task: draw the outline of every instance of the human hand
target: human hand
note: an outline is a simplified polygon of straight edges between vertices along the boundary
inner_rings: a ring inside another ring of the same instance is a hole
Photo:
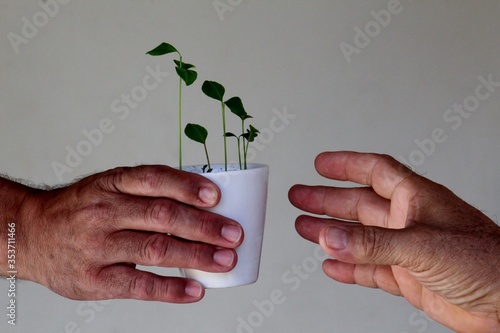
[[[295,185],[289,190],[289,199],[293,205],[309,213],[325,215],[333,218],[301,216],[296,219],[296,229],[303,238],[320,244],[323,250],[332,257],[323,263],[323,270],[328,276],[337,281],[381,289],[392,294],[404,296],[409,303],[422,310],[433,319],[458,332],[500,332],[500,228],[482,213],[459,198],[446,188],[414,173],[389,156],[348,152],[321,153],[316,159],[315,164],[318,173],[327,178],[358,183],[370,187],[347,188]]]
[[[237,258],[235,250],[243,240],[243,229],[236,222],[215,214],[198,209],[216,206],[221,196],[217,186],[204,177],[163,166],[142,166],[133,168],[118,168],[88,177],[68,187],[46,191],[34,191],[26,196],[17,217],[18,276],[44,285],[56,293],[71,299],[91,300],[126,298],[182,303],[199,301],[204,295],[204,289],[198,282],[177,277],[166,277],[135,269],[136,265],[191,268],[215,272],[226,272],[234,268]]]

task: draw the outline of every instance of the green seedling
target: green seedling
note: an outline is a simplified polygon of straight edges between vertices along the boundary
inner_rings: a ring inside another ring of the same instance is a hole
[[[250,143],[255,141],[255,139],[258,135],[261,132],[251,125],[249,125],[249,129],[247,129],[247,131],[243,136],[246,140],[246,144],[244,150],[244,168],[246,171],[247,167],[247,156],[249,145]]]
[[[246,111],[240,98],[238,97],[233,97],[225,102],[226,106],[230,109],[232,113],[239,117],[241,121],[241,134],[238,136],[233,133],[229,132],[225,133],[225,137],[235,137],[237,140],[238,150],[238,154],[240,169],[247,169],[247,155],[248,151],[249,143],[254,141],[257,136],[259,132],[256,128],[250,125],[245,134],[245,120],[253,117],[248,115]],[[242,166],[241,149],[241,145],[243,148],[243,164]]]
[[[205,81],[202,86],[202,91],[209,97],[213,98],[221,103],[222,117],[223,134],[224,140],[224,153],[225,171],[227,171],[228,160],[227,153],[227,142],[225,132],[226,134],[226,127],[225,104],[223,99],[225,92],[225,88],[220,84],[216,82],[212,81]]]
[[[181,54],[175,47],[170,44],[164,42],[146,54],[153,56],[160,56],[172,53],[178,53],[179,59],[174,61],[176,71],[179,77],[179,86],[178,109],[178,124],[179,156],[179,169],[182,170],[182,82],[189,86],[195,82],[197,78],[197,72],[192,69],[196,66],[184,62]]]
[[[249,143],[253,142],[259,133],[257,129],[251,125],[245,132],[245,120],[253,117],[247,114],[239,97],[234,97],[224,102],[225,88],[219,83],[212,81],[205,81],[202,86],[202,90],[207,96],[220,102],[222,114],[222,125],[224,144],[224,158],[225,172],[228,168],[227,137],[235,137],[237,140],[239,165],[240,169],[247,169],[247,158]],[[173,53],[177,53],[180,59],[174,59],[175,68],[179,78],[178,115],[179,145],[179,169],[182,170],[182,95],[183,81],[188,87],[196,81],[198,76],[197,72],[193,70],[194,65],[183,62],[183,58],[180,52],[171,44],[164,42],[146,54],[152,56],[161,56]],[[189,123],[184,130],[184,134],[190,139],[196,142],[203,144],[207,161],[207,164],[203,166],[203,172],[212,172],[206,141],[208,136],[208,131],[201,125]],[[226,131],[226,114],[225,109],[226,105],[230,109],[232,113],[239,117],[241,121],[241,134],[237,135]]]
[[[208,132],[203,126],[196,124],[190,123],[186,125],[184,132],[188,138],[196,142],[203,144],[207,161],[207,164],[203,166],[202,170],[207,172],[211,172],[212,170],[211,166],[207,147],[206,142],[208,136]]]

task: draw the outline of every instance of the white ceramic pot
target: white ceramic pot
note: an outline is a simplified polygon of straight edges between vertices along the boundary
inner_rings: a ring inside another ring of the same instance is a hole
[[[247,165],[247,170],[239,170],[239,164],[229,164],[227,173],[223,164],[212,165],[213,171],[209,173],[202,173],[202,166],[183,166],[184,171],[199,173],[211,180],[218,185],[221,191],[221,200],[217,206],[207,210],[232,219],[241,224],[244,230],[244,239],[240,247],[236,249],[238,260],[237,264],[232,271],[224,273],[213,273],[192,269],[181,269],[181,274],[185,277],[197,280],[207,288],[222,288],[246,285],[256,282],[258,278],[266,210],[269,169],[267,165],[251,163]]]

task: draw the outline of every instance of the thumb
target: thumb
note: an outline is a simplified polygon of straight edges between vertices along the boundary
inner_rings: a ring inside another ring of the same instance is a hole
[[[429,231],[419,227],[411,227],[403,229],[390,229],[351,223],[344,223],[336,225],[331,225],[323,229],[320,234],[319,239],[320,244],[325,252],[337,260],[345,263],[360,264],[395,265],[407,268],[415,268],[425,261],[426,255],[426,250],[431,251],[430,247],[428,243],[432,238]]]

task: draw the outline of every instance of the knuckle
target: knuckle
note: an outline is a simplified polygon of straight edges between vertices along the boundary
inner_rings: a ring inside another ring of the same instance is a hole
[[[87,219],[94,222],[94,223],[101,224],[99,223],[105,222],[111,219],[113,215],[112,210],[112,209],[109,204],[102,202],[96,202],[87,207],[86,211],[86,215]]]
[[[73,216],[71,218],[74,222],[67,225],[68,231],[72,233],[71,237],[78,242],[83,242],[84,247],[82,249],[84,253],[94,253],[100,249],[102,238],[108,233],[111,223],[109,222],[115,220],[115,213],[113,209],[109,204],[101,202],[91,204],[80,210]]]
[[[360,249],[359,253],[362,253],[364,257],[373,259],[377,257],[378,253],[379,246],[375,244],[376,240],[375,232],[373,228],[363,228],[362,239],[361,237],[361,242],[359,243]]]
[[[126,174],[132,168],[128,167],[117,167],[106,172],[102,173],[99,176],[98,181],[93,183],[96,190],[100,192],[104,191],[105,192],[114,192],[118,190],[115,184],[121,184],[123,179],[124,174]]]
[[[358,246],[363,260],[369,262],[389,262],[388,254],[392,251],[391,238],[392,238],[389,233],[384,233],[379,231],[377,227],[369,227],[367,228],[362,228],[362,236]]]
[[[209,212],[200,211],[196,218],[196,222],[194,226],[195,232],[199,235],[205,238],[212,237],[219,234],[220,225],[215,215],[208,213]]]
[[[389,167],[395,167],[397,170],[400,163],[393,156],[386,154],[376,154],[378,158],[375,167],[378,167],[382,169],[385,169]]]
[[[154,299],[156,295],[156,280],[152,276],[145,274],[139,274],[134,277],[130,280],[129,291],[130,295],[134,298],[138,299],[147,300]]]
[[[207,247],[203,246],[199,244],[193,248],[190,252],[187,259],[190,263],[197,265],[204,263],[212,262],[213,252],[208,250]]]
[[[170,237],[160,234],[154,234],[149,237],[144,244],[141,255],[144,260],[148,263],[156,266],[164,262],[170,250],[171,246]]]
[[[173,224],[178,218],[180,214],[178,206],[167,200],[153,200],[149,205],[146,210],[146,214],[145,219],[146,223],[155,226],[161,225],[165,225],[169,226]]]
[[[138,175],[139,185],[144,192],[145,193],[150,193],[156,189],[160,188],[162,186],[163,182],[163,178],[160,173],[154,171],[154,169],[151,169],[146,172],[143,172]]]
[[[202,244],[193,244],[189,249],[183,252],[181,259],[183,263],[180,263],[183,267],[207,271],[214,271],[218,265],[214,265],[214,261],[213,257],[215,249],[209,246]]]
[[[129,288],[129,293],[134,299],[147,300],[162,300],[172,302],[180,302],[181,299],[184,292],[183,284],[178,282],[180,280],[172,279],[159,279],[153,275],[149,274],[139,274],[130,281]]]
[[[176,204],[170,203],[168,212],[166,212],[163,219],[163,223],[170,233],[177,235],[183,235],[188,236],[189,239],[207,242],[212,241],[220,234],[221,225],[216,215],[212,213],[200,210],[188,208]]]
[[[102,246],[102,238],[108,234],[110,229],[113,226],[116,219],[116,213],[113,207],[106,203],[102,203],[93,204],[85,208],[84,211],[78,220],[81,222],[78,226],[74,225],[72,232],[75,233],[78,229],[78,234],[73,235],[85,243],[85,252],[97,252]]]
[[[392,163],[396,162],[396,159],[392,156],[388,154],[383,153],[379,155],[381,160],[385,161],[387,163]]]

